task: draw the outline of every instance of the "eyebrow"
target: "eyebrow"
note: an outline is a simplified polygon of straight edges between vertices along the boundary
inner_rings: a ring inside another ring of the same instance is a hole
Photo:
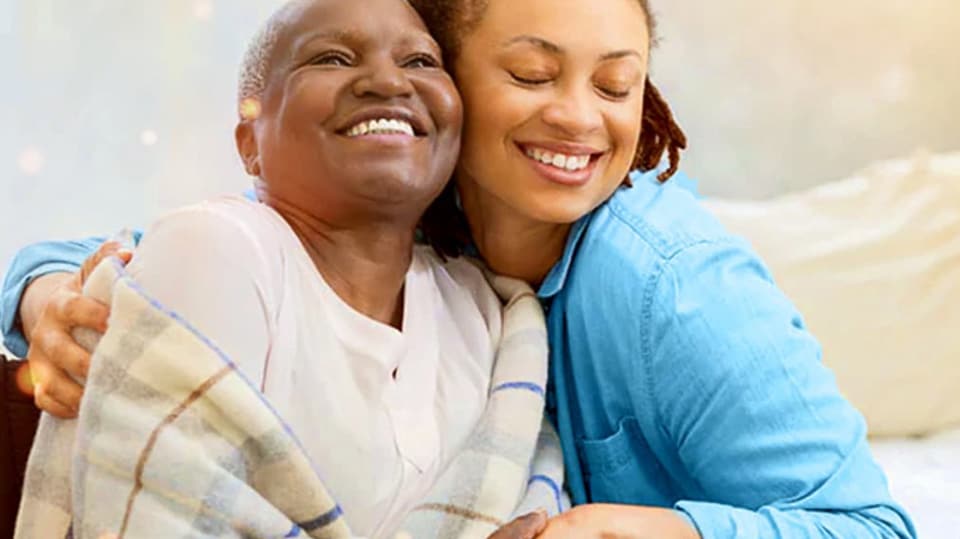
[[[303,34],[297,37],[294,48],[298,48],[307,43],[317,40],[326,40],[346,42],[351,43],[359,40],[359,35],[354,31],[342,29],[332,29],[330,30],[316,31]]]
[[[643,55],[638,51],[631,49],[626,49],[624,50],[615,51],[604,54],[600,57],[600,61],[604,61],[618,59],[633,56],[643,61]]]
[[[513,38],[504,43],[503,48],[514,44],[523,42],[532,44],[549,52],[556,54],[562,54],[564,51],[559,45],[538,37],[530,35],[521,35]]]
[[[534,45],[547,51],[554,54],[562,54],[565,52],[563,48],[556,44],[542,38],[530,35],[521,35],[510,39],[504,43],[503,48],[518,43],[526,43]],[[634,56],[643,61],[643,55],[638,51],[631,49],[625,49],[606,53],[600,56],[599,61],[605,61],[618,59],[630,56]]]
[[[320,31],[310,32],[298,37],[294,44],[293,50],[299,50],[306,45],[319,40],[330,41],[344,43],[350,46],[358,46],[363,43],[366,39],[361,32],[349,29],[332,29]],[[408,33],[401,38],[401,43],[406,46],[417,45],[427,46],[435,52],[439,54],[442,52],[434,40],[426,32],[421,35],[414,33]]]

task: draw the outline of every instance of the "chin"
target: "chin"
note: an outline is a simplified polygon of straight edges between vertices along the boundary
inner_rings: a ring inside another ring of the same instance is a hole
[[[394,200],[398,202],[423,198],[440,191],[447,181],[436,181],[431,178],[432,174],[428,172],[424,172],[422,168],[410,169],[397,166],[384,166],[382,167],[370,167],[361,174],[353,177],[359,177],[355,185],[360,186],[374,198],[387,201]]]
[[[571,224],[578,221],[599,206],[604,201],[575,195],[568,195],[544,194],[543,196],[533,197],[521,201],[515,207],[530,218],[539,222],[555,224]]]

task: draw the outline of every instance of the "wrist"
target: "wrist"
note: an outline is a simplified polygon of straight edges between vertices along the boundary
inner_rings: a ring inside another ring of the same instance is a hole
[[[66,272],[54,272],[33,279],[24,290],[17,313],[17,320],[24,338],[29,342],[30,336],[36,325],[53,292],[60,286],[72,279],[74,274]]]

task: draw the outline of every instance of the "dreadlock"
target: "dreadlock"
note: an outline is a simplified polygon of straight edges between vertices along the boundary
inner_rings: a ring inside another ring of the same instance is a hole
[[[659,182],[665,182],[678,171],[681,151],[687,148],[687,138],[675,119],[669,105],[648,77],[645,82],[641,132],[631,169],[646,172],[658,168],[666,153],[669,165],[658,177]],[[459,55],[463,37],[477,27],[488,4],[488,0],[409,0],[443,50],[445,63],[448,67],[452,66]],[[421,230],[425,238],[441,256],[458,257],[470,242],[469,229],[465,218],[457,206],[455,185],[451,182],[426,212],[421,222]],[[651,44],[656,43],[656,22],[647,0],[638,0],[646,16],[650,28]],[[625,185],[631,185],[629,175],[624,180]]]
[[[678,171],[681,151],[687,148],[687,137],[677,123],[669,106],[657,88],[652,83],[648,77],[645,82],[643,112],[641,132],[632,168],[644,172],[655,169],[660,163],[666,151],[668,157],[669,167],[657,177],[659,181],[665,182]],[[625,181],[629,184],[629,178]]]

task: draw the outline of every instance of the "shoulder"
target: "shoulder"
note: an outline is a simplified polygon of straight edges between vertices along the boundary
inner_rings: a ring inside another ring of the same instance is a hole
[[[670,272],[683,278],[705,262],[714,259],[716,252],[735,252],[749,258],[756,258],[748,243],[731,233],[706,209],[689,189],[671,181],[661,185],[645,175],[635,178],[633,187],[622,188],[592,214],[574,257],[570,284],[576,287],[586,287],[591,294],[597,292],[596,287],[627,287],[635,291],[640,283],[655,283],[659,275]]]
[[[164,239],[170,236],[177,236],[180,241],[169,247],[189,249],[199,245],[252,249],[265,247],[272,243],[270,239],[276,232],[275,213],[265,205],[238,197],[222,197],[187,206],[168,212],[155,221],[145,232],[139,247],[148,248],[159,239]]]
[[[281,296],[278,247],[270,241],[271,217],[262,207],[248,201],[230,198],[213,200],[172,211],[154,222],[144,235],[128,267],[128,272],[146,294],[212,341],[254,381],[261,380],[274,320]]]
[[[662,185],[647,174],[634,177],[634,186],[621,188],[603,205],[594,211],[586,240],[596,240],[603,237],[620,249],[628,247],[643,248],[650,251],[650,255],[662,259],[668,259],[685,248],[699,243],[728,240],[731,236],[715,217],[701,204],[695,193],[685,186],[683,179],[673,179]]]
[[[237,197],[223,197],[184,207],[170,212],[155,221],[146,231],[134,254],[129,269],[132,276],[160,292],[177,287],[213,294],[242,293],[246,292],[268,299],[267,304],[274,304],[282,279],[283,255],[274,212],[265,206]]]
[[[745,289],[759,294],[749,300],[755,305],[774,303],[783,309],[792,308],[775,286],[767,268],[745,240],[729,233],[689,190],[671,184],[659,185],[638,178],[633,188],[623,188],[593,214],[576,252],[567,282],[568,310],[594,320],[602,320],[621,335],[628,335],[630,347],[635,353],[640,346],[652,347],[666,333],[681,331],[686,337],[712,339],[718,335],[708,330],[750,315],[753,310],[745,301]],[[693,311],[697,312],[703,325],[697,327],[678,325],[676,321]]]

